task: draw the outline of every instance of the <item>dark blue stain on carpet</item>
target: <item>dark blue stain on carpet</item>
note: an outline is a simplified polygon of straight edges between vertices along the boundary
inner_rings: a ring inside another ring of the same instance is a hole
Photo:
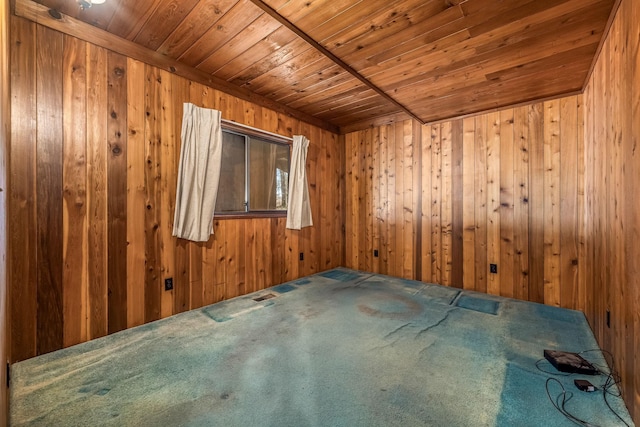
[[[467,309],[487,314],[496,315],[498,311],[499,306],[499,302],[482,298],[473,297],[465,295],[462,295],[456,302],[456,306]]]
[[[580,312],[565,309],[546,305],[537,304],[532,305],[535,315],[538,317],[565,322],[582,322],[584,319],[584,315]]]
[[[576,417],[599,426],[625,426],[615,416],[612,412],[602,411],[603,399],[602,392],[588,393],[578,391],[573,382],[579,376],[573,375],[568,376],[543,373],[535,368],[535,361],[531,360],[527,364],[519,361],[508,363],[504,380],[501,398],[500,410],[496,419],[495,426],[540,426],[559,427],[575,425],[556,410],[550,401],[543,398],[547,395],[547,386],[550,396],[554,399],[563,394],[563,387],[567,398],[565,409]],[[600,387],[606,378],[602,376],[589,376],[588,380]],[[611,403],[617,412],[625,413],[617,400]],[[537,402],[535,410],[531,410],[531,402]],[[547,377],[558,381],[550,381],[547,385]]]
[[[516,365],[509,363],[507,366],[501,398],[501,407],[496,420],[496,426],[550,426],[563,421],[562,416],[558,417],[552,412],[553,408],[549,401],[549,405],[540,405],[541,397],[545,397],[545,377]],[[531,402],[536,402],[540,407],[533,412],[530,408]],[[522,414],[526,414],[528,419],[523,419]],[[572,425],[569,421],[567,425]]]
[[[305,285],[311,283],[312,283],[312,281],[307,279],[303,279],[301,280],[295,281],[294,283],[299,286]]]
[[[286,293],[292,291],[296,289],[296,287],[290,284],[283,284],[273,287],[272,290],[274,291],[281,294]]]
[[[330,271],[319,273],[319,277],[320,276],[338,281],[343,282],[348,282],[360,278],[361,276],[360,274],[351,272],[347,272],[339,270],[330,270]]]

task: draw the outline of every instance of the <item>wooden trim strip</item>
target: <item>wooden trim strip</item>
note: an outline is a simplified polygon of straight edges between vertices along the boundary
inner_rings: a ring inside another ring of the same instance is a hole
[[[243,124],[231,120],[223,119],[222,118],[221,123],[223,128],[233,130],[244,131],[249,133],[254,136],[269,136],[273,138],[283,142],[290,143],[294,140],[292,139],[294,138],[285,136],[275,133],[264,130],[251,126]]]
[[[200,83],[239,98],[290,116],[294,118],[337,134],[339,130],[338,126],[287,106],[252,92],[247,89],[236,86],[224,80],[183,64],[159,53],[58,12],[50,9],[31,0],[15,0],[15,7],[14,12],[16,16],[22,17],[49,28],[80,39],[128,57],[162,69],[195,82]]]
[[[295,34],[335,63],[382,97],[402,110],[412,118],[423,124],[423,120],[402,104],[393,98],[358,72],[316,41],[295,25],[289,21],[268,5],[261,0],[251,0],[255,5],[259,7],[283,25],[295,33]]]

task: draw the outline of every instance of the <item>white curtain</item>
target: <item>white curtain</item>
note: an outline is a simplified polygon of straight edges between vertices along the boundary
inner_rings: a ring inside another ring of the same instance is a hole
[[[303,136],[293,136],[293,146],[289,179],[289,187],[286,228],[299,230],[301,228],[313,225],[306,172],[306,160],[309,143],[309,140]]]
[[[221,117],[220,111],[198,107],[190,103],[184,103],[181,142],[180,159],[176,195],[176,201],[173,230],[173,236],[194,241],[207,241],[213,232],[213,219],[220,175],[222,144]]]

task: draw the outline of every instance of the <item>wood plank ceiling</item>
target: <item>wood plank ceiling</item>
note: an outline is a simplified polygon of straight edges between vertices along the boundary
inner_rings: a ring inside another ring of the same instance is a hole
[[[39,0],[41,4],[132,41],[180,62],[340,127],[369,122],[377,118],[404,113],[426,122],[463,115],[499,107],[578,91],[582,89],[616,0],[112,0],[82,11],[75,0]]]

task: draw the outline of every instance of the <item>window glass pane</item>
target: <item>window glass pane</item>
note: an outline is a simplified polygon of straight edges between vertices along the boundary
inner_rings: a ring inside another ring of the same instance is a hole
[[[223,131],[222,158],[220,180],[215,211],[218,212],[243,212],[246,210],[245,205],[245,181],[246,177],[245,168],[245,136],[225,131]]]
[[[289,158],[290,152],[289,146],[270,142],[250,136],[249,156],[250,182],[249,192],[250,198],[249,210],[287,210],[288,190]]]

